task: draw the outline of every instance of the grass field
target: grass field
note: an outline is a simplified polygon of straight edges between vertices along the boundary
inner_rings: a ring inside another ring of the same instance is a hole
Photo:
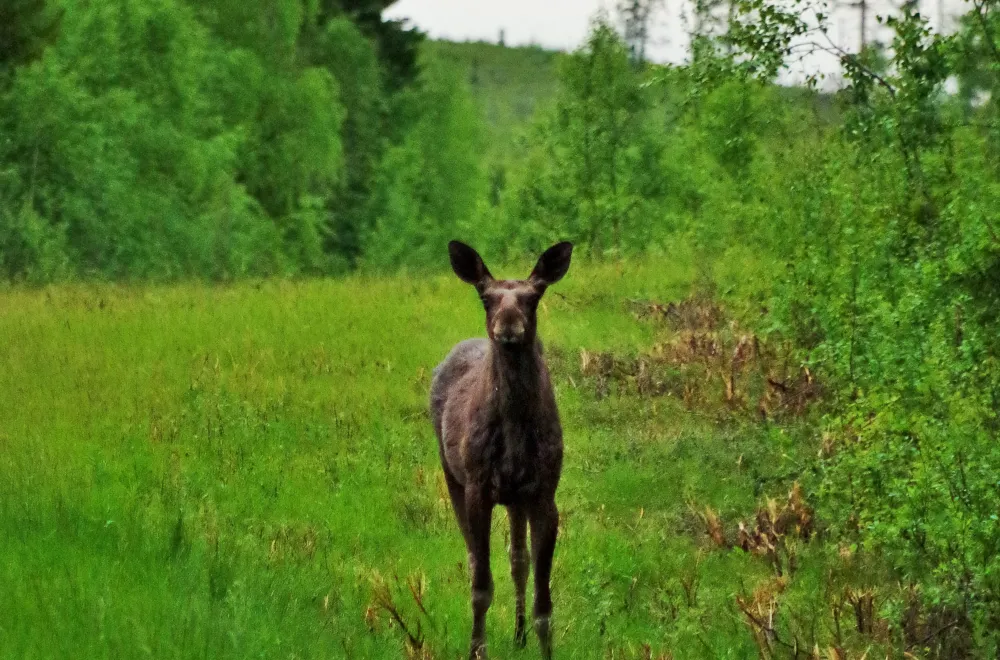
[[[473,292],[450,274],[426,278],[351,278],[345,280],[144,287],[74,285],[0,292],[0,606],[0,656],[13,658],[86,657],[461,657],[466,651],[471,619],[463,544],[448,503],[425,405],[430,371],[456,340],[483,334],[481,309]],[[773,576],[766,562],[742,551],[714,549],[696,512],[709,505],[727,519],[751,515],[763,495],[787,493],[803,423],[776,425],[666,395],[638,394],[625,378],[600,385],[581,365],[581,354],[638,356],[676,331],[630,313],[628,300],[681,301],[692,292],[693,271],[683,261],[575,267],[545,299],[539,320],[554,377],[566,436],[566,462],[558,499],[562,516],[553,580],[557,656],[572,657],[754,658],[759,651],[734,598]],[[504,547],[506,514],[495,513],[493,562],[497,591],[488,619],[489,648],[494,658],[537,656],[534,638],[524,652],[513,649],[513,599]],[[823,571],[805,561],[787,598],[808,599]],[[414,647],[393,612],[420,643]]]

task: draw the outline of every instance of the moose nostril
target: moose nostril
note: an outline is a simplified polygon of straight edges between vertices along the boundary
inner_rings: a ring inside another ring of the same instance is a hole
[[[493,327],[493,334],[496,339],[502,342],[514,342],[522,340],[525,334],[525,327],[522,321],[518,320],[507,324],[500,322],[495,323]]]

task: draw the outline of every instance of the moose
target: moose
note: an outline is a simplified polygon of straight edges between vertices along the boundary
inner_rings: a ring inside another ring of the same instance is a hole
[[[525,647],[525,591],[529,570],[526,536],[530,525],[531,559],[534,569],[534,625],[544,659],[552,658],[550,574],[559,523],[555,495],[560,477],[563,455],[562,432],[552,385],[536,330],[538,304],[547,287],[559,281],[569,268],[573,244],[563,241],[544,251],[527,280],[496,280],[473,247],[452,240],[448,246],[452,269],[461,280],[475,287],[485,309],[488,339],[477,338],[460,341],[434,370],[430,395],[430,407],[444,475],[456,517],[468,549],[473,620],[470,658],[486,658],[485,616],[494,596],[490,563],[490,537],[492,513],[496,505],[506,506],[510,525],[510,564],[516,595],[514,642],[519,647]]]

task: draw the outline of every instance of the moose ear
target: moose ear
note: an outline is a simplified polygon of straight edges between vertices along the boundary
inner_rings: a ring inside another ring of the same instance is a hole
[[[539,259],[529,278],[532,282],[545,286],[552,284],[560,280],[567,272],[570,264],[573,245],[569,242],[561,242],[546,250]]]
[[[450,241],[448,245],[449,253],[452,269],[459,278],[465,282],[479,287],[489,281],[492,277],[478,253],[471,247],[458,241]]]

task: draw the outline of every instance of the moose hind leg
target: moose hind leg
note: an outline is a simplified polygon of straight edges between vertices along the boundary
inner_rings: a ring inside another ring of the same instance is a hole
[[[490,566],[490,541],[491,521],[493,504],[485,500],[477,489],[469,489],[466,493],[466,502],[468,518],[472,576],[472,599],[473,621],[470,654],[471,660],[484,660],[487,656],[485,626],[486,614],[492,601],[493,593],[493,582]]]
[[[510,551],[511,573],[516,595],[515,624],[515,645],[522,649],[526,644],[525,615],[525,598],[526,584],[530,569],[529,556],[527,546],[527,517],[524,509],[517,506],[509,506],[508,511],[510,526]]]
[[[553,499],[546,502],[542,502],[533,507],[530,514],[531,552],[534,565],[534,581],[535,591],[533,611],[534,617],[534,627],[538,636],[542,655],[547,660],[552,656],[552,636],[551,625],[552,603],[550,591],[550,578],[558,525],[558,511]]]

